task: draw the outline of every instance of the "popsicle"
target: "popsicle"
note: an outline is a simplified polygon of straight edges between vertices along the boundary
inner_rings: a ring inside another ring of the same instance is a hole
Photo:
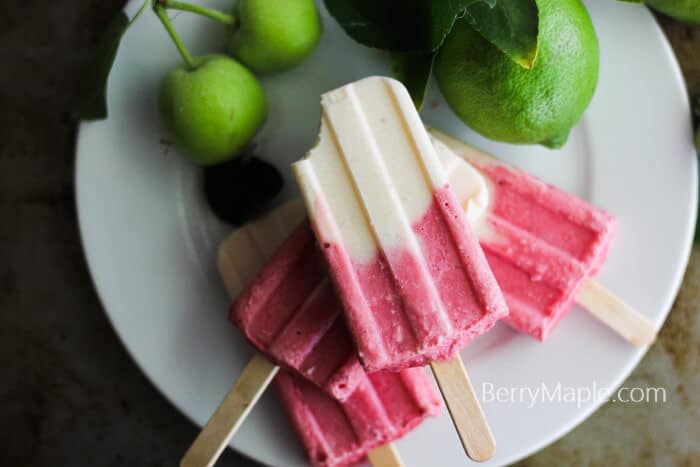
[[[474,460],[487,460],[495,450],[494,441],[457,352],[507,314],[506,304],[482,251],[450,186],[427,133],[405,88],[397,80],[371,76],[322,95],[322,117],[319,141],[306,157],[292,166],[304,199],[311,224],[343,308],[343,315],[357,348],[358,357],[367,371],[399,370],[409,367],[430,364],[466,452]]]
[[[656,329],[645,317],[591,279],[602,266],[616,230],[615,220],[609,214],[571,194],[545,183],[517,168],[510,166],[432,128],[430,133],[449,147],[450,151],[437,151],[443,163],[455,165],[455,154],[469,162],[485,178],[488,193],[477,205],[465,206],[477,234],[490,266],[506,298],[510,313],[504,320],[516,329],[541,340],[545,339],[570,308],[574,300],[632,343],[640,346],[654,341]],[[466,179],[462,182],[451,177],[452,186],[463,190],[469,187],[474,191],[474,182]],[[463,202],[473,196],[466,193],[460,198]],[[483,199],[488,199],[488,206],[484,208]]]
[[[388,443],[401,437],[422,422],[426,417],[436,415],[440,412],[441,402],[422,368],[411,368],[398,373],[384,372],[362,375],[362,380],[355,391],[343,402],[339,402],[305,379],[284,370],[280,371],[274,380],[288,414],[303,444],[312,465],[316,467],[338,467],[357,464],[369,455],[370,461],[378,467],[384,464],[377,458],[385,454],[383,449],[390,449]]]
[[[276,230],[282,232],[294,230],[231,306],[230,318],[253,345],[275,363],[289,370],[300,374],[341,401],[347,398],[365,376],[365,371],[358,361],[354,344],[341,315],[342,307],[333,289],[307,219],[301,220],[304,213],[302,202],[297,201],[300,214],[298,222],[282,226]]]
[[[369,77],[322,95],[322,120],[319,141],[306,157],[292,166],[303,195],[311,223],[344,310],[344,317],[355,342],[360,360],[368,371],[393,370],[450,360],[466,343],[487,330],[499,319],[507,315],[506,304],[482,251],[450,186],[429,137],[405,88],[397,81],[382,77]]]

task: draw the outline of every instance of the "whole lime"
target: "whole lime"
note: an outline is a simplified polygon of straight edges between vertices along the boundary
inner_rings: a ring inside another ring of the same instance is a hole
[[[683,21],[700,24],[700,1],[696,0],[645,0],[645,3],[654,9],[667,15]]]
[[[227,56],[219,55],[207,55],[194,59],[195,69],[191,70],[183,65],[179,66],[168,73],[161,82],[159,97],[159,107],[165,123],[174,134],[178,143],[187,150],[187,156],[194,162],[201,165],[210,165],[232,158],[247,144],[264,122],[267,114],[267,107],[265,95],[256,77],[242,65]]]
[[[322,25],[314,0],[238,0],[234,7],[234,15],[237,24],[232,33],[230,44],[231,52],[243,63],[254,71],[263,73],[280,71],[297,65],[312,52],[321,37]]]
[[[598,41],[590,18],[585,8],[579,0],[536,0],[539,11],[538,51],[536,61],[531,69],[523,68],[486,40],[463,19],[456,23],[436,58],[435,73],[443,95],[455,113],[470,127],[488,138],[511,143],[528,144],[539,143],[556,149],[566,142],[570,129],[578,121],[591,100],[597,83],[599,67]]]

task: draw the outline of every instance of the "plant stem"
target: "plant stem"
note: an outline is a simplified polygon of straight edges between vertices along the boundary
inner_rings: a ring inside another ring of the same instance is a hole
[[[151,0],[145,0],[144,2],[137,12],[129,22],[129,27],[138,19],[146,8],[151,2]]]
[[[167,12],[159,2],[154,2],[153,8],[163,25],[167,31],[181,55],[185,64],[190,71],[195,69],[192,58],[188,51],[183,44],[167,14]]]
[[[174,0],[159,0],[159,3],[168,9],[185,11],[197,14],[214,20],[228,26],[234,25],[235,21],[235,17],[231,14],[225,13],[219,10],[185,2]]]

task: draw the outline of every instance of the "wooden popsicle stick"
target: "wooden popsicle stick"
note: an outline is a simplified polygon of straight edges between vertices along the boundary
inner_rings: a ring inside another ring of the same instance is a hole
[[[367,457],[370,463],[373,467],[404,467],[397,450],[393,444],[389,443],[378,447],[369,452]]]
[[[183,457],[180,463],[180,467],[212,467],[232,437],[241,425],[250,411],[276,374],[279,368],[258,352],[251,360],[241,375]]]
[[[576,296],[576,302],[594,316],[631,343],[637,346],[648,345],[654,342],[656,338],[656,330],[653,324],[646,317],[630,306],[594,280],[588,280]]]
[[[279,368],[260,353],[256,353],[246,367],[243,372],[186,453],[179,464],[183,467],[201,467],[214,465],[221,453],[276,374]],[[231,297],[235,298],[283,240],[285,236],[284,225],[295,218],[303,216],[303,210],[299,210],[299,204],[290,202],[280,207],[258,221],[247,225],[233,232],[220,245],[217,256],[217,267],[222,280]]]
[[[494,455],[496,447],[495,440],[478,399],[469,379],[460,356],[458,355],[451,360],[444,362],[431,362],[430,365],[444,399],[452,420],[465,451],[470,459],[479,462],[486,461]]]

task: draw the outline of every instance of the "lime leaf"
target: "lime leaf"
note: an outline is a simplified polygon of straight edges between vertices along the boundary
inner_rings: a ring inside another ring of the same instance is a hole
[[[393,76],[404,84],[409,92],[417,109],[420,110],[423,104],[425,97],[428,83],[430,78],[435,55],[434,53],[392,53],[392,68]]]
[[[113,17],[99,42],[94,56],[86,71],[86,76],[74,106],[74,113],[79,120],[97,120],[106,118],[108,113],[106,96],[107,92],[107,81],[117,53],[123,35],[144,10],[146,6],[150,4],[150,0],[146,0],[131,21],[123,10]]]
[[[416,52],[427,53],[437,50],[452,27],[456,18],[462,15],[466,7],[478,3],[483,3],[493,6],[497,0],[405,0],[401,2],[368,0],[325,0],[325,5],[330,13],[349,36],[358,42],[366,46],[400,52]]]
[[[497,0],[494,6],[483,2],[473,3],[467,7],[465,17],[475,29],[486,39],[502,51],[514,61],[523,67],[529,69],[533,67],[537,54],[538,22],[538,9],[535,0]]]

